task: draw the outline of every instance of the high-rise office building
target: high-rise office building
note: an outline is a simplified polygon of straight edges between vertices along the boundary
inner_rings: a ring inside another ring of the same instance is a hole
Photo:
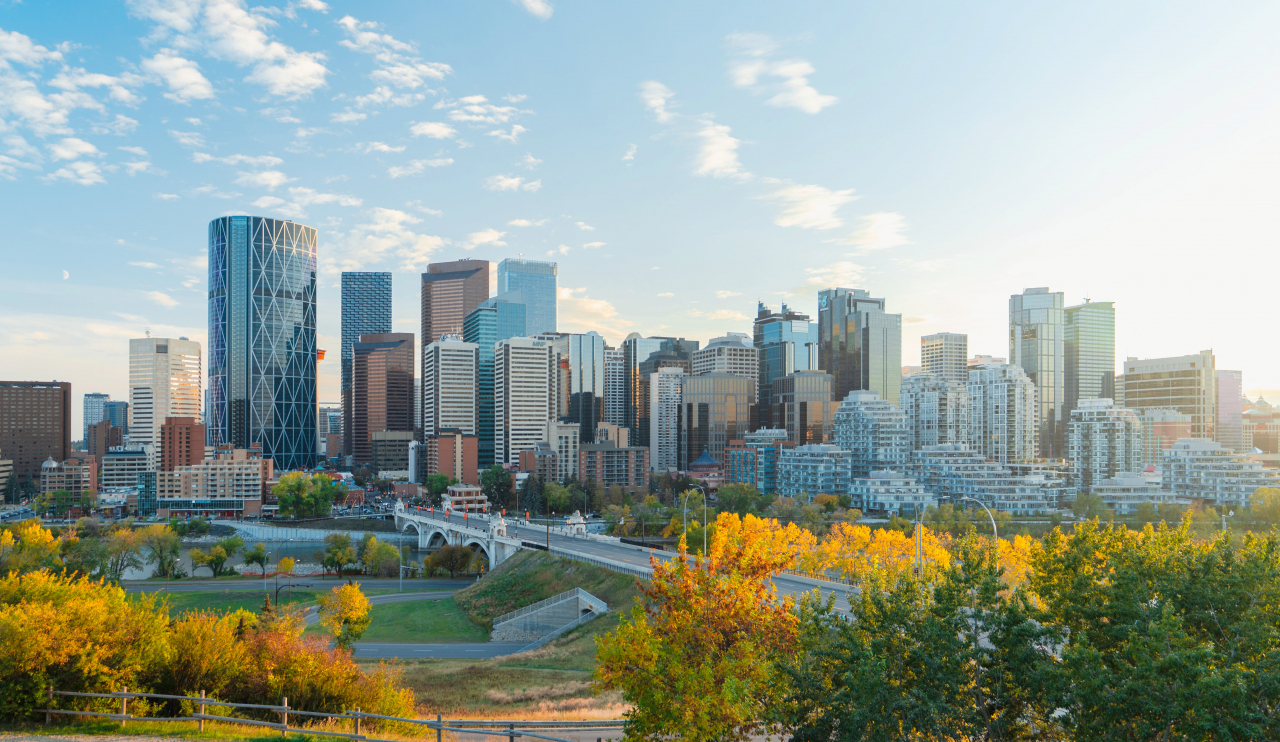
[[[1139,473],[1145,465],[1145,448],[1143,438],[1143,426],[1136,412],[1115,406],[1110,398],[1082,399],[1072,411],[1068,429],[1068,454],[1071,484],[1082,493],[1090,493],[1095,485],[1123,473]]]
[[[114,447],[123,446],[123,428],[112,426],[109,420],[101,420],[88,427],[86,439],[86,451],[95,458],[99,465],[100,471],[103,459],[109,450]],[[203,439],[199,445],[203,446]]]
[[[561,394],[566,398],[568,406],[566,421],[578,424],[583,443],[594,443],[596,426],[604,421],[606,366],[606,343],[599,333],[591,331],[583,334],[569,334],[564,339],[564,345],[567,351],[562,356],[562,363],[567,364],[567,389]]]
[[[543,442],[556,454],[556,473],[554,481],[563,482],[577,476],[580,456],[581,434],[577,423],[566,423],[548,419]]]
[[[626,379],[624,353],[621,348],[605,348],[605,389],[604,416],[605,422],[615,426],[626,427]]]
[[[903,471],[909,459],[910,452],[907,419],[897,405],[884,400],[875,391],[854,391],[846,395],[835,415],[835,440],[840,449],[849,452],[852,478],[868,478],[872,471],[883,470]]]
[[[489,261],[464,259],[429,264],[427,273],[421,274],[421,336],[424,346],[447,334],[462,334],[465,317],[489,297]]]
[[[463,341],[478,345],[477,431],[478,460],[486,467],[495,461],[494,424],[494,349],[497,342],[511,338],[525,336],[525,306],[506,297],[500,296],[485,300],[463,320]]]
[[[943,380],[967,384],[968,373],[967,360],[968,356],[967,335],[959,333],[937,333],[921,337],[921,362],[920,373],[930,374]]]
[[[172,416],[166,418],[160,427],[160,462],[157,470],[168,472],[176,471],[177,467],[190,466],[200,463],[204,460],[206,435],[205,426],[194,417],[182,417]]]
[[[497,270],[497,294],[501,295],[511,292],[519,292],[519,301],[526,305],[526,334],[530,336],[542,333],[557,331],[558,265],[554,262],[507,258],[499,264]]]
[[[759,375],[759,351],[751,342],[751,338],[744,333],[729,333],[724,336],[711,339],[706,346],[693,352],[691,362],[693,375],[698,375],[717,372],[758,379]]]
[[[681,368],[685,374],[690,374],[692,369],[692,355],[699,347],[699,342],[671,337],[644,337],[632,332],[624,341],[622,346],[626,391],[624,426],[630,429],[634,441],[647,441],[650,437],[650,398],[649,385],[651,375],[662,368]],[[655,453],[651,459],[657,467],[657,458]]]
[[[968,371],[966,366],[965,383],[927,372],[904,378],[900,394],[900,406],[907,418],[910,435],[910,450],[914,451],[929,446],[967,443],[969,434],[969,406],[967,382]]]
[[[423,437],[440,435],[440,431],[447,428],[460,431],[462,435],[475,436],[479,423],[479,344],[455,339],[441,339],[429,344],[423,354]]]
[[[1214,439],[1217,415],[1216,366],[1213,350],[1206,350],[1194,355],[1141,360],[1131,357],[1124,362],[1124,374],[1117,378],[1117,402],[1127,408],[1142,411],[1158,408],[1171,409],[1192,417],[1191,438]]]
[[[984,456],[989,460],[1006,464],[1037,459],[1040,427],[1038,423],[1037,388],[1024,370],[1012,364],[990,364],[970,369],[967,391],[969,402],[969,445],[973,452]]]
[[[325,458],[333,458],[343,456],[343,439],[342,432],[344,412],[342,406],[322,405],[318,408],[317,417],[317,430],[319,449],[320,454]]]
[[[1093,302],[1086,300],[1085,304],[1065,308],[1064,313],[1065,395],[1063,411],[1064,418],[1068,420],[1081,399],[1115,399],[1115,312],[1113,302]]]
[[[353,346],[352,403],[351,429],[352,455],[357,466],[373,463],[373,434],[385,431],[413,431],[416,427],[413,421],[414,333],[379,333],[360,336]]]
[[[821,371],[799,370],[774,379],[770,397],[773,407],[768,416],[779,428],[786,430],[788,441],[795,445],[826,443],[834,441],[834,414],[840,405],[832,399],[833,376]],[[760,410],[759,415],[762,420],[767,415]]]
[[[661,473],[676,471],[680,465],[681,387],[688,377],[686,370],[676,366],[669,366],[652,373],[645,386],[651,398],[645,406],[650,416],[646,422],[648,437],[644,440],[650,448],[650,458],[654,471]]]
[[[83,411],[82,440],[88,441],[88,428],[104,419],[104,407],[106,402],[110,401],[110,395],[103,393],[86,393],[83,398]]]
[[[1215,439],[1227,449],[1237,452],[1244,452],[1243,410],[1242,399],[1243,392],[1242,371],[1218,370],[1216,374],[1217,398],[1216,402],[1217,406],[1215,429]]]
[[[392,274],[388,272],[345,272],[341,273],[341,396],[345,423],[344,430],[350,432],[352,411],[351,386],[353,363],[353,346],[358,342],[361,335],[392,333]],[[352,440],[348,437],[344,440],[342,454],[352,455]],[[337,452],[329,452],[328,456],[335,456]]]
[[[64,382],[0,381],[0,452],[12,462],[14,481],[38,483],[42,464],[51,457],[56,463],[66,460],[71,454],[71,383]]]
[[[318,406],[317,388],[316,297],[317,236],[315,228],[288,221],[260,217],[230,216],[213,220],[209,227],[209,418],[205,420],[209,444],[244,449],[260,443],[261,457],[272,460],[276,470],[310,469],[317,461],[316,411]],[[199,415],[198,402],[196,410],[174,414]]]
[[[885,298],[872,298],[867,291],[859,289],[837,288],[819,291],[819,368],[835,376],[835,399],[842,400],[852,391],[874,391],[886,402],[897,404],[901,380],[901,314],[887,314]]]
[[[130,444],[149,446],[156,456],[163,456],[160,429],[167,417],[200,418],[202,398],[201,348],[199,343],[182,338],[166,338],[146,337],[130,340],[130,394],[128,435]],[[151,462],[153,466],[158,466],[159,460]]]
[[[1026,289],[1022,294],[1012,295],[1009,302],[1009,364],[1021,368],[1035,386],[1038,407],[1039,453],[1046,458],[1062,458],[1065,453],[1064,443],[1065,423],[1068,416],[1065,412],[1065,339],[1063,294],[1040,287]]]
[[[729,441],[743,438],[751,429],[756,397],[756,377],[713,372],[684,378],[681,386],[680,435],[680,470],[688,470],[689,466],[705,453],[722,465],[725,460],[725,449]]]
[[[516,337],[498,341],[495,348],[494,377],[494,433],[495,447],[494,464],[519,464],[520,452],[534,449],[542,442],[547,422],[556,418],[558,356],[547,341],[526,337]]]
[[[818,324],[810,321],[808,316],[790,309],[783,303],[780,312],[773,312],[759,301],[757,315],[753,323],[753,344],[758,350],[759,377],[758,382],[760,427],[783,427],[781,422],[775,424],[771,418],[773,406],[771,397],[774,380],[798,371],[818,371],[818,353],[819,343]]]

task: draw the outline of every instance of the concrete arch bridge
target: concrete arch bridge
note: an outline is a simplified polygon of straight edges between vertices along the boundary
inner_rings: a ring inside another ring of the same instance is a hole
[[[396,529],[403,534],[417,533],[419,550],[434,551],[447,544],[468,547],[485,557],[491,570],[521,550],[521,540],[507,536],[507,522],[501,515],[482,516],[447,513],[397,505],[394,513]]]

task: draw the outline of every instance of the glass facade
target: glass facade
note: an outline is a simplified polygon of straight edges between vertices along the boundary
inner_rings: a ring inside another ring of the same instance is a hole
[[[128,410],[129,406],[127,401],[109,401],[104,403],[103,408],[103,419],[109,420],[114,427],[120,427],[127,435],[128,431]]]
[[[1065,399],[1063,416],[1068,422],[1081,399],[1115,399],[1115,315],[1113,302],[1087,302],[1081,305],[1064,309]]]
[[[273,458],[277,470],[306,469],[315,465],[317,457],[316,316],[316,276],[317,234],[314,228],[288,221],[248,216],[229,216],[213,220],[209,226],[209,419],[207,425],[209,444],[248,449],[253,442],[261,445],[263,458]]]
[[[567,421],[578,425],[582,443],[594,443],[597,424],[603,422],[605,391],[606,363],[606,344],[602,336],[593,331],[583,334],[572,334],[567,337],[568,361],[569,368],[567,393],[569,406]]]
[[[790,309],[784,303],[778,313],[771,312],[762,302],[758,302],[757,317],[753,324],[753,343],[758,350],[759,376],[758,381],[760,426],[767,428],[773,425],[771,416],[773,408],[772,391],[774,380],[797,371],[818,370],[818,353],[819,339],[817,323],[810,322],[808,316]]]
[[[1022,368],[1035,387],[1038,407],[1040,457],[1061,459],[1065,454],[1065,424],[1070,415],[1064,416],[1065,390],[1065,342],[1063,294],[1042,287],[1026,289],[1022,294],[1011,296],[1009,304],[1009,364]]]
[[[832,442],[834,437],[833,417],[839,405],[832,400],[833,376],[820,371],[799,371],[774,380],[772,392],[773,408],[770,417],[778,428],[785,428],[790,442],[797,445]]]
[[[501,295],[508,292],[520,291],[521,303],[526,305],[526,335],[530,336],[542,333],[557,331],[557,297],[558,265],[552,262],[517,259],[505,259],[499,265],[497,271],[497,293]]]
[[[699,349],[699,342],[671,337],[643,337],[635,332],[627,337],[622,346],[625,381],[624,426],[629,428],[634,441],[650,441],[650,375],[662,368],[679,367],[687,374],[691,372],[693,352]],[[657,467],[656,454],[651,454],[651,458]]]
[[[679,469],[684,471],[705,452],[718,462],[724,462],[725,450],[729,441],[742,438],[750,431],[755,395],[755,380],[725,373],[711,373],[702,375],[684,377],[681,387]]]
[[[465,342],[478,344],[478,372],[479,386],[477,398],[478,418],[477,430],[478,460],[487,465],[495,460],[494,425],[494,346],[499,341],[515,337],[525,337],[525,304],[507,301],[501,296],[484,301],[464,319],[463,338]]]
[[[341,391],[344,419],[343,455],[352,455],[353,451],[350,437],[352,408],[351,391],[353,360],[353,347],[359,340],[360,335],[392,333],[392,274],[388,272],[342,272],[341,280]],[[335,456],[337,452],[329,452],[329,456]]]
[[[819,368],[835,377],[834,399],[843,400],[850,391],[876,391],[884,401],[897,404],[901,382],[901,314],[887,314],[885,298],[872,298],[867,291],[858,289],[837,288],[819,291]]]

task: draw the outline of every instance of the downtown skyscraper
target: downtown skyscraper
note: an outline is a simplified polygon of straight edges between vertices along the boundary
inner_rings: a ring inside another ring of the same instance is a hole
[[[144,337],[129,340],[129,444],[149,446],[149,466],[157,466],[161,452],[161,429],[168,417],[184,417],[197,419],[201,417],[201,348],[199,343],[185,338]]]
[[[353,455],[352,396],[353,350],[361,335],[392,333],[392,274],[388,272],[343,272],[341,276],[341,393],[343,416],[343,455]],[[329,452],[329,456],[335,456],[336,452]]]
[[[497,292],[499,296],[513,292],[520,292],[518,301],[526,305],[526,334],[530,336],[557,331],[558,265],[554,262],[507,258],[500,263],[497,270]]]
[[[420,337],[423,350],[446,335],[463,336],[466,318],[489,297],[489,262],[484,260],[463,259],[454,261],[430,263],[426,273],[421,274],[421,328]],[[419,389],[418,408],[425,411],[424,390]],[[425,356],[421,360],[419,378],[425,378]],[[426,427],[420,419],[416,424],[426,432]]]
[[[819,338],[817,323],[811,322],[809,317],[782,304],[780,312],[773,312],[762,302],[758,302],[757,316],[753,323],[753,343],[758,350],[759,425],[763,428],[784,427],[783,421],[773,421],[772,416],[774,408],[772,389],[775,380],[798,371],[815,371],[819,369],[818,360]]]
[[[1009,364],[1021,368],[1035,386],[1039,432],[1039,456],[1052,459],[1065,457],[1065,443],[1066,423],[1069,419],[1069,412],[1065,412],[1065,323],[1063,293],[1040,287],[1027,289],[1021,294],[1012,295],[1009,301]]]
[[[209,418],[206,422],[208,444],[248,448],[251,443],[260,443],[263,458],[272,458],[277,471],[312,468],[317,460],[316,299],[317,235],[315,228],[290,221],[250,216],[228,216],[213,220],[208,228],[209,282]]]
[[[1087,300],[1084,304],[1065,308],[1064,315],[1065,396],[1063,414],[1063,422],[1070,423],[1073,412],[1083,399],[1115,399],[1115,311],[1113,302],[1094,302]]]
[[[886,299],[871,297],[867,291],[859,289],[836,288],[819,291],[819,369],[833,375],[835,382],[834,394],[837,401],[843,400],[850,391],[876,391],[882,400],[894,404],[898,402],[901,380],[901,343],[902,315],[886,313]]]

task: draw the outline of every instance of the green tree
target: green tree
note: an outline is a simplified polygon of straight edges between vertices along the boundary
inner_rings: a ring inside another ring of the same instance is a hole
[[[358,563],[358,556],[349,536],[342,533],[331,533],[324,538],[325,549],[320,553],[321,565],[326,569],[332,571],[340,576],[346,566]]]
[[[132,569],[141,569],[144,563],[141,553],[144,537],[127,522],[114,530],[104,538],[104,547],[106,558],[103,565],[104,576],[112,582],[118,583],[122,579],[125,572]]]
[[[1260,487],[1251,495],[1249,502],[1250,510],[1255,520],[1270,524],[1280,524],[1280,488]]]
[[[519,512],[535,514],[544,512],[543,486],[539,477],[530,474],[521,483],[517,504]]]
[[[329,477],[323,474],[309,475],[303,472],[292,472],[282,476],[279,483],[272,487],[272,494],[279,499],[280,516],[285,517],[327,517],[331,512],[333,502],[344,495],[343,488],[338,485]]]
[[[458,545],[446,544],[437,551],[431,558],[432,567],[431,572],[438,570],[443,570],[449,573],[450,578],[455,578],[459,574],[465,572],[471,564],[475,554],[469,547]]]
[[[1156,507],[1154,503],[1144,501],[1138,504],[1135,513],[1135,519],[1138,524],[1145,524],[1157,522],[1159,515]],[[1056,527],[1057,524],[1052,524]]]
[[[490,502],[497,507],[506,507],[511,505],[512,488],[510,475],[498,464],[493,464],[481,472],[480,483],[483,492]]]
[[[146,563],[154,566],[154,577],[179,577],[181,540],[176,532],[166,525],[156,524],[142,530],[142,550]]]
[[[447,490],[450,485],[458,483],[456,479],[447,475],[441,474],[434,474],[427,477],[424,483],[424,487],[427,491],[429,505],[433,507],[439,507],[441,501],[441,497]]]
[[[549,511],[555,513],[564,513],[571,509],[573,498],[572,494],[565,486],[552,482],[544,485],[543,492],[545,502]]]
[[[1072,510],[1076,517],[1082,519],[1089,519],[1096,518],[1109,519],[1111,512],[1099,495],[1092,493],[1080,493],[1072,505]]]
[[[269,559],[265,544],[259,543],[252,549],[245,551],[243,560],[246,565],[258,565],[261,570],[263,575],[265,576]]]

